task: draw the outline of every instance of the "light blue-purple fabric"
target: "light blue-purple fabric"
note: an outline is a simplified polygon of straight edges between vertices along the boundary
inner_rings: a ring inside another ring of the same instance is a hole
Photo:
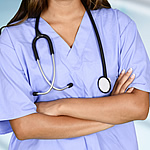
[[[0,133],[4,134],[12,131],[11,127],[8,120],[14,119],[34,113],[36,113],[36,107],[33,102],[50,101],[65,98],[89,98],[109,96],[100,92],[97,85],[98,78],[103,75],[100,54],[97,42],[93,28],[86,12],[85,13],[72,48],[70,48],[67,44],[52,28],[47,22],[40,18],[39,29],[41,32],[50,36],[52,40],[55,52],[56,68],[56,74],[55,87],[62,87],[71,82],[75,85],[73,87],[64,91],[57,91],[53,90],[47,95],[35,97],[31,95],[33,91],[46,91],[49,87],[42,77],[32,51],[32,41],[35,36],[35,18],[29,19],[20,25],[6,28],[0,37]],[[127,16],[118,10],[108,9],[102,9],[93,11],[92,12],[93,16],[100,34],[104,50],[107,68],[108,76],[111,80],[112,88],[118,76],[123,69],[127,70],[132,67],[136,77],[132,85],[131,86],[141,90],[150,92],[150,63],[146,52],[134,22]],[[69,139],[43,140],[35,139],[20,141],[13,135],[10,142],[9,150],[138,150],[135,130],[133,122],[117,125],[104,131],[81,137]],[[37,43],[37,47],[42,67],[49,80],[52,80],[52,61],[46,40],[40,39]]]

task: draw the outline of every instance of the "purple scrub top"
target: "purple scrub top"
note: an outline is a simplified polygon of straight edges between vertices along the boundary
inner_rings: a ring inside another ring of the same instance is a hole
[[[35,18],[31,18],[19,25],[11,27],[5,28],[0,37],[0,120],[0,134],[5,134],[13,131],[9,123],[10,120],[22,117],[36,112],[36,107],[34,102],[46,101],[50,101],[65,98],[91,98],[109,96],[110,93],[106,94],[101,93],[98,88],[97,83],[98,78],[103,75],[101,59],[96,37],[87,13],[85,12],[74,42],[72,48],[60,37],[46,21],[40,18],[39,29],[42,33],[46,34],[51,37],[54,46],[56,66],[56,78],[54,86],[58,87],[62,87],[71,82],[75,85],[73,87],[64,91],[58,91],[52,90],[49,94],[35,97],[31,94],[35,91],[45,91],[50,87],[43,78],[34,57],[32,49],[32,41],[35,36]],[[123,69],[128,70],[129,68],[133,68],[133,72],[136,76],[135,81],[129,86],[145,91],[150,92],[150,63],[145,49],[135,24],[130,18],[123,13],[115,9],[102,9],[91,11],[97,26],[101,38],[105,56],[108,75],[112,84],[111,91],[118,76]],[[17,139],[14,133],[13,133],[8,150],[138,150],[136,135],[133,121],[125,124],[116,125],[113,127],[106,130],[89,135],[75,138],[65,139],[46,140],[40,139],[33,139],[21,141]],[[49,50],[46,40],[40,39],[37,43],[37,47],[42,67],[49,80],[52,80],[52,73],[53,69],[51,56],[49,54]]]

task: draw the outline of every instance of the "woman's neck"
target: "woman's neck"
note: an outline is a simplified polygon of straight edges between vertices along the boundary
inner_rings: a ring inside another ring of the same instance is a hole
[[[49,0],[48,3],[48,8],[43,11],[41,15],[41,17],[46,19],[47,20],[51,19],[54,20],[69,20],[74,18],[78,16],[83,16],[83,15],[85,11],[84,7],[81,2],[81,0]]]

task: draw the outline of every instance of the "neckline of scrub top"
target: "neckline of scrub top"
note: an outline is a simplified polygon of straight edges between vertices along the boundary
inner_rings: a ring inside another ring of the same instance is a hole
[[[46,34],[51,38],[52,42],[56,39],[59,39],[59,43],[58,41],[57,46],[59,47],[59,51],[63,53],[61,54],[64,55],[66,57],[71,54],[69,53],[75,48],[79,51],[81,52],[83,49],[85,45],[90,34],[92,28],[93,28],[90,20],[86,11],[85,12],[83,16],[82,20],[79,27],[73,44],[71,48],[70,47],[62,37],[53,29],[51,25],[47,23],[44,19],[40,17],[39,27],[39,31],[40,29],[41,33]],[[95,11],[91,11],[94,19],[96,18]],[[55,53],[55,49],[54,47],[54,51]]]

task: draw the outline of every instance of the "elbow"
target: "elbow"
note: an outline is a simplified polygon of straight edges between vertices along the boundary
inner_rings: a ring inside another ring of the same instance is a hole
[[[12,120],[10,120],[10,122],[11,126],[15,134],[17,139],[20,140],[25,140],[31,138],[29,136],[31,135],[31,131],[29,130],[30,128],[28,124],[29,124],[28,121],[29,120],[24,119],[24,117],[21,118]]]
[[[132,105],[133,107],[131,108],[134,108],[132,111],[134,115],[135,119],[134,117],[134,120],[145,120],[147,118],[149,111],[149,93],[147,92],[141,91],[136,89],[134,92],[134,97],[135,95],[134,101],[131,102],[133,102]]]
[[[144,108],[140,111],[139,120],[146,120],[147,117],[149,112],[149,107],[146,107]]]
[[[22,141],[25,140],[26,140],[26,138],[20,134],[17,134],[15,133],[17,139]]]
[[[25,127],[21,125],[20,124],[14,132],[16,136],[17,139],[22,141],[23,140],[27,140],[28,139],[27,134],[28,136],[27,127]]]
[[[135,119],[138,120],[145,120],[147,118],[149,111],[149,104],[147,100],[143,101],[142,100],[142,104],[141,102],[137,107],[136,105],[136,111],[135,112],[137,113],[135,114],[137,118]]]

